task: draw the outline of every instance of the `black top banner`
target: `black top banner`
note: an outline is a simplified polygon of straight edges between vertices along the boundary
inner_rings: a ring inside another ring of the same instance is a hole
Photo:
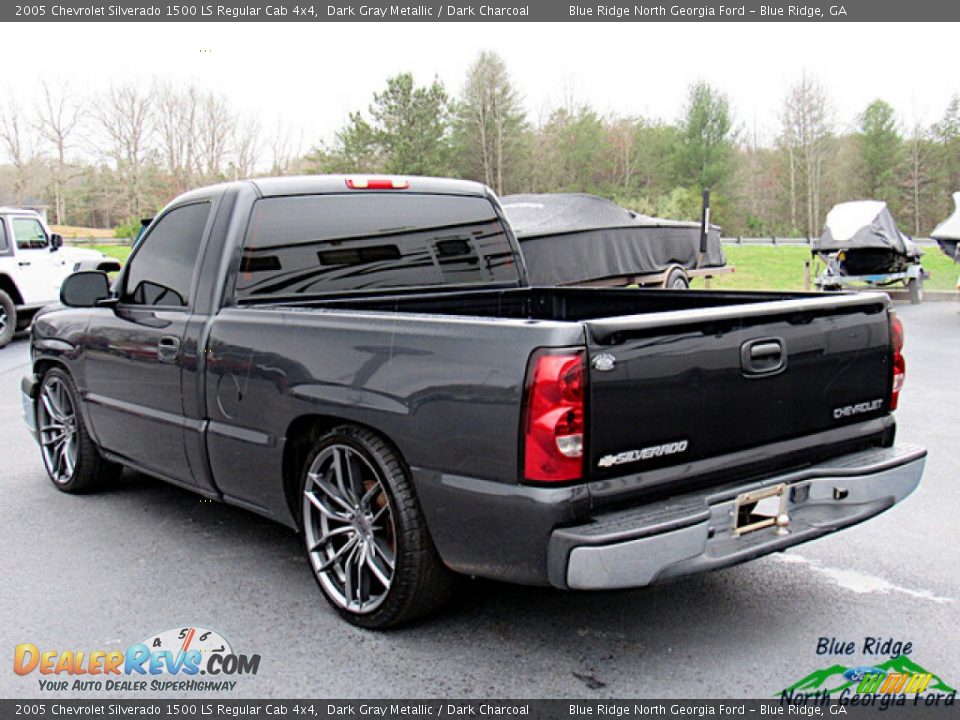
[[[184,1],[174,3],[143,0],[63,0],[59,2],[33,2],[29,4],[4,4],[0,10],[0,21],[85,22],[153,21],[158,22],[414,22],[578,21],[597,22],[719,22],[730,21],[819,22],[943,22],[960,20],[960,4],[933,0],[836,0],[789,3],[776,0],[715,2],[710,0],[682,0],[678,2],[594,2],[554,0],[453,0],[449,1],[331,0],[312,2],[308,0],[227,1],[215,3]]]

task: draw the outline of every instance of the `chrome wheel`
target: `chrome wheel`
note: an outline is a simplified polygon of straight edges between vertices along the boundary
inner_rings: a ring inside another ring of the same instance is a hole
[[[51,376],[46,379],[41,389],[37,412],[38,426],[43,459],[49,475],[57,484],[66,484],[72,479],[76,467],[78,454],[77,435],[77,416],[71,392],[59,376]]]
[[[5,308],[0,304],[0,336],[3,336],[7,329],[9,321],[8,315]]]
[[[335,604],[351,613],[364,614],[375,611],[386,599],[393,581],[396,562],[396,533],[393,514],[381,474],[360,452],[345,444],[330,444],[319,453],[309,467],[304,488],[303,503],[304,529],[308,554],[315,573],[323,589]]]

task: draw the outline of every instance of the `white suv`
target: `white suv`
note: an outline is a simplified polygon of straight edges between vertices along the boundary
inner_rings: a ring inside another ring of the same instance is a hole
[[[58,301],[61,283],[68,275],[81,270],[101,270],[107,272],[120,270],[120,262],[96,251],[64,247],[61,236],[51,233],[40,214],[30,210],[11,208],[0,208],[0,348],[9,343],[16,331],[27,327],[36,311],[43,306]]]

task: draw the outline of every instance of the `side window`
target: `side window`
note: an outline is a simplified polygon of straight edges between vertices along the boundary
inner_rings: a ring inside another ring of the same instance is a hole
[[[210,210],[209,202],[201,202],[174,209],[152,224],[149,233],[143,239],[129,263],[121,299],[122,303],[155,306],[186,307],[190,302],[190,292],[203,236]]]
[[[18,249],[42,249],[47,247],[48,243],[48,239],[42,225],[35,218],[21,217],[12,217],[11,221],[13,232]]]
[[[8,254],[10,248],[7,237],[6,223],[2,217],[0,217],[0,255]]]

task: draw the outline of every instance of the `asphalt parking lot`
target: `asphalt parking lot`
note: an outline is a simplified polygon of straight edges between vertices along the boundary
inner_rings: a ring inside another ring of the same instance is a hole
[[[29,361],[23,339],[0,351],[0,542],[4,548],[0,589],[0,697],[38,697],[38,674],[20,678],[11,669],[14,645],[29,642],[43,649],[119,649],[165,629],[195,624],[221,632],[238,652],[261,654],[259,674],[240,679],[230,697],[392,698],[441,697],[769,697],[818,668],[861,660],[817,655],[819,637],[862,643],[868,636],[913,643],[910,658],[954,687],[960,686],[960,572],[960,306],[955,301],[897,306],[906,328],[907,379],[898,414],[900,439],[929,447],[926,475],[917,492],[887,514],[847,531],[743,566],[647,589],[603,594],[570,593],[471,581],[444,614],[409,628],[380,634],[356,630],[339,620],[316,589],[297,539],[290,531],[244,511],[203,501],[196,495],[129,472],[115,488],[97,495],[73,497],[59,493],[46,478],[37,448],[20,420],[19,383]],[[104,692],[65,694],[102,698]]]

